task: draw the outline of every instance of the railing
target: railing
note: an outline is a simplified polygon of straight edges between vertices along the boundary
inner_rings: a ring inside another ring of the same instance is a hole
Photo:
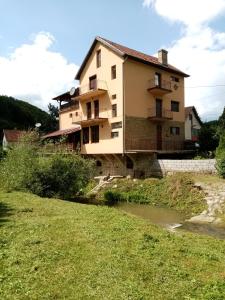
[[[164,109],[157,111],[157,109],[155,108],[149,108],[148,111],[148,118],[166,119],[173,119],[173,112],[170,110]]]
[[[95,79],[97,80],[93,80],[93,81],[90,85],[90,83],[79,87],[79,95],[82,95],[92,91],[99,90],[108,90],[107,85],[105,81],[99,80]]]
[[[72,143],[60,143],[58,144],[51,143],[44,145],[39,149],[45,153],[49,153],[62,152],[70,152],[74,151],[74,144]]]
[[[80,113],[77,114],[79,115],[73,115],[72,119],[72,123],[79,123],[83,121],[94,120],[98,121],[96,120],[100,119],[99,120],[103,119],[107,119],[112,117],[112,113],[108,111],[100,111],[96,117],[93,113],[90,118],[89,116],[80,112]]]
[[[149,79],[148,88],[149,89],[153,89],[155,88],[167,90],[171,90],[171,82],[166,80],[162,80],[159,82],[157,82],[154,78],[150,80]]]
[[[126,142],[126,150],[140,150],[145,151],[143,150],[150,151],[148,150],[157,151],[172,151],[183,150],[184,148],[184,142],[182,141],[172,141],[174,140],[166,141],[162,140],[157,142],[156,137],[154,138],[127,138],[125,142]]]
[[[79,108],[79,102],[77,101],[70,101],[70,102],[63,104],[60,105],[60,110],[64,110],[72,108],[77,109]]]

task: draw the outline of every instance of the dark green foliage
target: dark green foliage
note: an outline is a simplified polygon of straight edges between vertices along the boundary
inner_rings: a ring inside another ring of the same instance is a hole
[[[109,190],[104,193],[105,204],[110,206],[113,205],[114,205],[120,201],[124,201],[123,197],[121,196],[124,196],[120,193],[115,191]]]
[[[218,121],[219,129],[220,132],[225,130],[225,106],[223,112]]]
[[[26,102],[16,99],[12,97],[4,96],[0,96],[0,136],[3,129],[25,129],[34,128],[36,123],[42,123],[40,130],[44,132],[50,131],[52,127],[52,119],[50,115],[46,112]]]
[[[206,153],[210,151],[215,151],[219,143],[218,126],[218,121],[209,121],[211,122],[207,122],[203,123],[203,124],[200,131],[199,136],[200,151],[204,153]]]
[[[62,199],[68,199],[72,198],[86,186],[93,175],[93,162],[89,160],[86,160],[77,155],[71,155],[63,156],[62,154],[58,154],[50,157],[41,159],[38,166],[40,166],[35,171],[32,179],[27,186],[30,191],[40,196],[45,197],[58,197]]]
[[[41,196],[46,196],[51,197],[56,196],[65,199],[73,197],[82,189],[83,189],[93,175],[94,171],[94,165],[93,161],[84,159],[78,155],[64,155],[59,153],[48,157],[41,157],[38,155],[39,149],[38,141],[35,140],[36,134],[34,131],[27,135],[12,150],[8,151],[6,158],[0,163],[0,186],[9,191],[16,190],[27,190]],[[28,139],[32,138],[32,142]]]
[[[223,178],[225,178],[225,130],[224,130],[220,132],[220,140],[219,145],[216,151],[217,164],[217,168],[219,175]]]

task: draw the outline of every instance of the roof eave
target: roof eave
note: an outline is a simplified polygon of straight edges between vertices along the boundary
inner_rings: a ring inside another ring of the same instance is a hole
[[[156,64],[152,62],[146,61],[142,59],[140,59],[131,55],[126,55],[124,56],[134,60],[145,64],[150,65],[156,68],[160,68],[161,69],[172,73],[177,74],[184,77],[189,77],[191,76],[183,72],[178,70],[176,72],[176,70],[169,67],[164,66],[159,64]]]

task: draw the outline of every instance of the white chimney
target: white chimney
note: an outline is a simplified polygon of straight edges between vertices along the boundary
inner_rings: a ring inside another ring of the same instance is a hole
[[[158,60],[161,64],[166,65],[168,65],[168,61],[167,57],[168,51],[164,50],[166,49],[162,49],[158,51]]]

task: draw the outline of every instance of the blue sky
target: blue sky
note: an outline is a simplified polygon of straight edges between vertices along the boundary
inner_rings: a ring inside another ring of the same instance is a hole
[[[169,62],[189,73],[192,77],[186,81],[186,105],[195,105],[204,120],[212,119],[220,115],[225,103],[225,87],[211,87],[199,88],[203,85],[210,86],[220,84],[225,84],[225,38],[224,18],[225,14],[225,0],[122,0],[107,1],[101,0],[85,0],[81,1],[63,0],[0,0],[0,81],[1,79],[0,94],[9,94],[31,102],[40,107],[45,108],[52,97],[68,89],[74,84],[73,78],[95,36],[99,35],[149,54],[153,54],[163,47],[169,50]]]
[[[1,0],[0,19],[0,34],[2,37],[1,42],[0,55],[6,55],[11,52],[12,48],[16,48],[27,41],[28,37],[33,34],[43,31],[49,32],[55,37],[57,41],[54,45],[53,50],[58,51],[64,55],[68,60],[77,64],[81,63],[84,56],[94,37],[99,35],[124,44],[147,53],[154,53],[163,45],[169,44],[172,40],[179,36],[179,24],[170,25],[151,10],[144,8],[140,0],[116,0],[112,1],[96,0],[85,0],[81,1],[67,0],[41,0],[37,1],[27,0]]]

